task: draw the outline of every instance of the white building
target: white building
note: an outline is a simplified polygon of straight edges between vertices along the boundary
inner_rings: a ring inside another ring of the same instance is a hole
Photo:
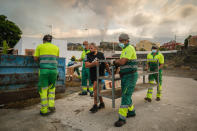
[[[21,37],[21,38],[17,44],[15,45],[14,49],[17,50],[18,50],[18,55],[27,55],[28,53],[28,51],[34,52],[34,51],[38,45],[43,43],[42,38],[38,38],[26,37]],[[60,51],[60,57],[66,57],[67,55],[67,41],[65,40],[57,39],[53,39],[52,42],[52,44],[57,45],[59,47]]]

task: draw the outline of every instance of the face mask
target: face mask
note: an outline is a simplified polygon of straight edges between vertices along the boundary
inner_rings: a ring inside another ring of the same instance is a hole
[[[124,46],[124,43],[119,43],[119,47],[124,48],[125,44]]]
[[[157,51],[158,50],[152,49],[152,53],[156,53]]]
[[[85,49],[85,47],[86,46],[82,45],[82,48]]]

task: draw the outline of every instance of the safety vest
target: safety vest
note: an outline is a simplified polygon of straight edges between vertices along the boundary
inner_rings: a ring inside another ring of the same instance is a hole
[[[127,58],[128,60],[126,64],[122,66],[120,66],[120,73],[124,73],[128,72],[137,71],[137,59],[136,52],[133,46],[128,44],[123,48],[120,58],[120,59],[123,58]]]
[[[81,55],[81,59],[83,59],[83,66],[81,67],[85,68],[85,59],[87,54],[90,53],[90,50],[83,50],[82,54]]]
[[[39,60],[40,69],[57,69],[57,56],[59,56],[59,48],[57,46],[50,43],[43,43],[45,44],[40,44],[36,49],[34,56],[40,57],[39,58],[40,62]]]
[[[162,64],[164,64],[164,56],[159,52],[157,52],[156,55],[153,55],[153,53],[149,53],[147,56],[148,62],[149,68],[150,66],[150,71],[154,71],[157,70],[158,66],[157,60],[159,60],[159,66]]]

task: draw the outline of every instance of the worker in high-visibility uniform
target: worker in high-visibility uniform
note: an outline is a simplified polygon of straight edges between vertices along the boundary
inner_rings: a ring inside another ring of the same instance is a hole
[[[113,62],[115,66],[120,66],[120,70],[121,84],[122,94],[121,101],[121,105],[119,109],[119,117],[118,121],[116,121],[114,125],[117,127],[120,127],[126,123],[126,117],[133,117],[136,115],[133,103],[131,98],[138,78],[137,67],[137,58],[135,49],[129,42],[129,38],[128,34],[124,34],[124,33],[119,36],[119,45],[122,49],[122,53],[121,54],[120,59],[117,60]]]
[[[69,61],[67,66],[69,67],[75,65],[73,64],[77,64],[75,56],[72,56],[70,60],[70,63]],[[81,80],[80,75],[79,67],[75,67],[74,70],[74,72],[76,72],[78,76],[79,80],[80,78]]]
[[[49,114],[50,113],[55,112],[55,85],[58,73],[57,70],[57,58],[59,55],[59,48],[55,45],[51,44],[52,38],[52,36],[50,35],[45,35],[43,39],[43,44],[38,45],[35,51],[34,57],[35,61],[39,61],[40,70],[39,71],[39,78],[38,89],[41,99],[41,104],[40,115],[44,116]]]
[[[90,96],[93,97],[93,87],[92,83],[90,79],[90,73],[89,68],[86,68],[85,65],[85,59],[87,54],[90,53],[88,42],[89,41],[84,41],[83,44],[83,51],[81,55],[81,58],[77,61],[83,61],[82,70],[82,82],[81,84],[82,88],[82,92],[79,93],[79,95],[87,95],[87,89],[89,89]],[[88,87],[87,81],[88,79],[89,85]]]
[[[150,69],[148,70],[153,71],[157,71],[158,69],[157,59],[159,62],[159,86],[157,88],[157,92],[156,101],[160,101],[161,97],[162,85],[162,70],[164,63],[164,57],[162,53],[160,53],[158,48],[155,44],[153,47],[152,45],[152,52],[147,55],[147,59],[149,59],[147,65],[146,70]],[[145,98],[144,99],[149,102],[153,101],[152,100],[153,87],[149,87],[151,88],[148,88],[147,94]],[[158,81],[158,79],[157,74],[152,74],[147,78],[149,78],[149,82],[150,84],[154,84],[154,79],[157,83]],[[153,60],[150,60],[151,59]]]

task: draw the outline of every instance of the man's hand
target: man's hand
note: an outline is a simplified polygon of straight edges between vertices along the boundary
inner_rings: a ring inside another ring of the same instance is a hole
[[[118,64],[114,62],[116,61],[115,60],[111,60],[113,61],[110,61],[110,65],[111,65],[114,66],[112,65],[116,66]]]
[[[144,71],[148,71],[148,67],[145,67]]]
[[[94,63],[95,66],[98,66],[99,64],[98,60],[97,62],[96,60]]]
[[[165,64],[161,64],[159,67],[159,69],[162,69],[164,65]]]
[[[39,58],[35,56],[34,57],[34,61],[38,62]]]

